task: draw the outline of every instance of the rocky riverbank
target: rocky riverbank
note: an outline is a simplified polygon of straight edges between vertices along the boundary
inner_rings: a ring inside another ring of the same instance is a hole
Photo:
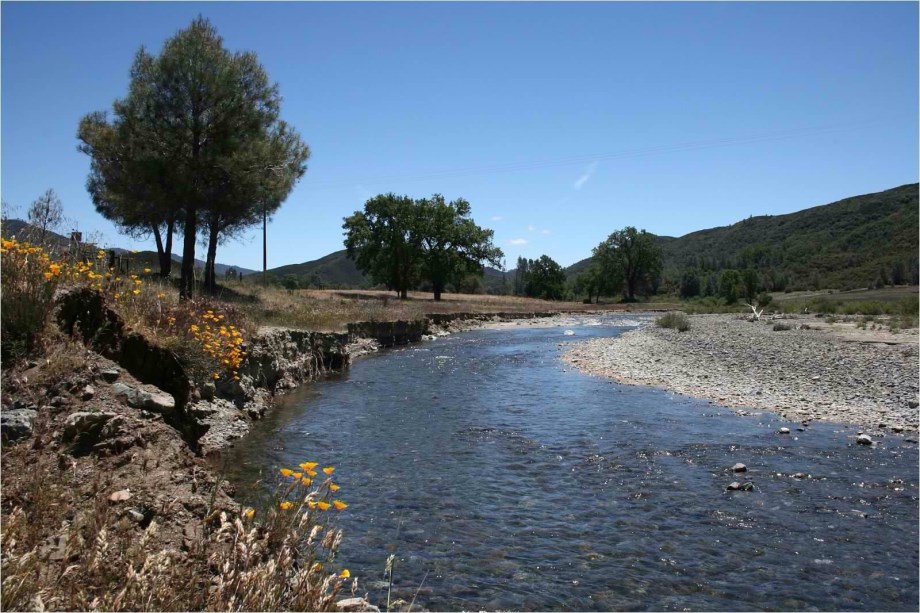
[[[707,399],[722,405],[774,411],[793,421],[823,420],[853,423],[874,431],[918,432],[918,350],[916,330],[900,332],[896,339],[862,337],[856,342],[851,335],[839,334],[825,326],[815,330],[806,319],[782,321],[790,329],[774,330],[775,320],[752,321],[739,315],[691,315],[691,329],[685,332],[655,326],[652,317],[641,327],[612,339],[596,339],[574,346],[562,359],[590,374],[608,377],[625,384],[659,386],[677,393]]]

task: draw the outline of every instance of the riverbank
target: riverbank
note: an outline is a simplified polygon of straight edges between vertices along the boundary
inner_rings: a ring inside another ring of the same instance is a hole
[[[790,329],[773,330],[777,321],[763,320],[755,323],[737,315],[690,315],[691,329],[685,332],[655,326],[651,317],[645,326],[612,339],[596,339],[574,346],[562,359],[588,373],[611,378],[621,383],[662,387],[676,393],[702,398],[727,406],[770,410],[794,421],[836,421],[856,424],[874,432],[918,432],[918,361],[917,330],[905,330],[896,335],[880,332],[876,334],[825,324],[816,325],[813,317],[778,321]]]

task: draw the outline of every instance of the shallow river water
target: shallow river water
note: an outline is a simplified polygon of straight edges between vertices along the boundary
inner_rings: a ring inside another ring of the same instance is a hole
[[[619,385],[572,370],[558,358],[568,342],[622,333],[624,320],[613,316],[581,320],[568,337],[562,328],[517,327],[467,332],[358,359],[347,373],[297,390],[225,460],[241,493],[263,472],[273,480],[278,468],[309,460],[335,465],[342,499],[351,505],[337,516],[345,534],[339,557],[377,605],[386,603],[384,568],[388,555],[395,553],[394,596],[410,601],[424,579],[415,604],[434,610],[918,610],[918,446],[898,436],[884,437],[873,448],[855,445],[855,427],[815,423],[804,431],[768,412],[739,417],[730,410],[656,389]],[[753,491],[725,491],[734,480],[754,482]],[[736,461],[747,465],[747,474],[731,473]],[[788,436],[777,433],[783,425],[793,430]],[[255,500],[252,490],[239,498]]]

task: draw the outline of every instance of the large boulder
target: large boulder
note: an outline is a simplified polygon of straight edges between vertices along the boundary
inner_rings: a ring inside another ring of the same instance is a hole
[[[112,391],[115,396],[121,398],[130,406],[135,408],[146,409],[150,411],[166,415],[172,414],[176,408],[176,404],[174,398],[170,395],[163,392],[149,392],[145,390],[136,388],[123,383],[115,383],[112,387]]]
[[[0,436],[4,442],[9,442],[31,437],[33,433],[33,422],[37,415],[36,410],[24,408],[0,411]]]

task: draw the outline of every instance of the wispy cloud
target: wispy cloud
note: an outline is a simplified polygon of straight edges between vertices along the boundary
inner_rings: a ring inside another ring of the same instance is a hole
[[[509,245],[520,246],[528,244],[528,240],[523,238],[516,238],[514,239],[507,240]]]
[[[536,227],[533,225],[531,224],[527,226],[527,230],[530,232],[532,232],[536,230]]]
[[[582,175],[574,182],[573,187],[576,190],[580,190],[584,185],[591,177],[597,169],[598,164],[596,161],[590,163]]]
[[[541,229],[541,234],[546,235],[550,235],[551,233],[551,231],[547,229],[543,229],[542,231]]]
[[[504,220],[504,217],[499,215],[495,215],[490,218],[492,222],[499,222]]]

